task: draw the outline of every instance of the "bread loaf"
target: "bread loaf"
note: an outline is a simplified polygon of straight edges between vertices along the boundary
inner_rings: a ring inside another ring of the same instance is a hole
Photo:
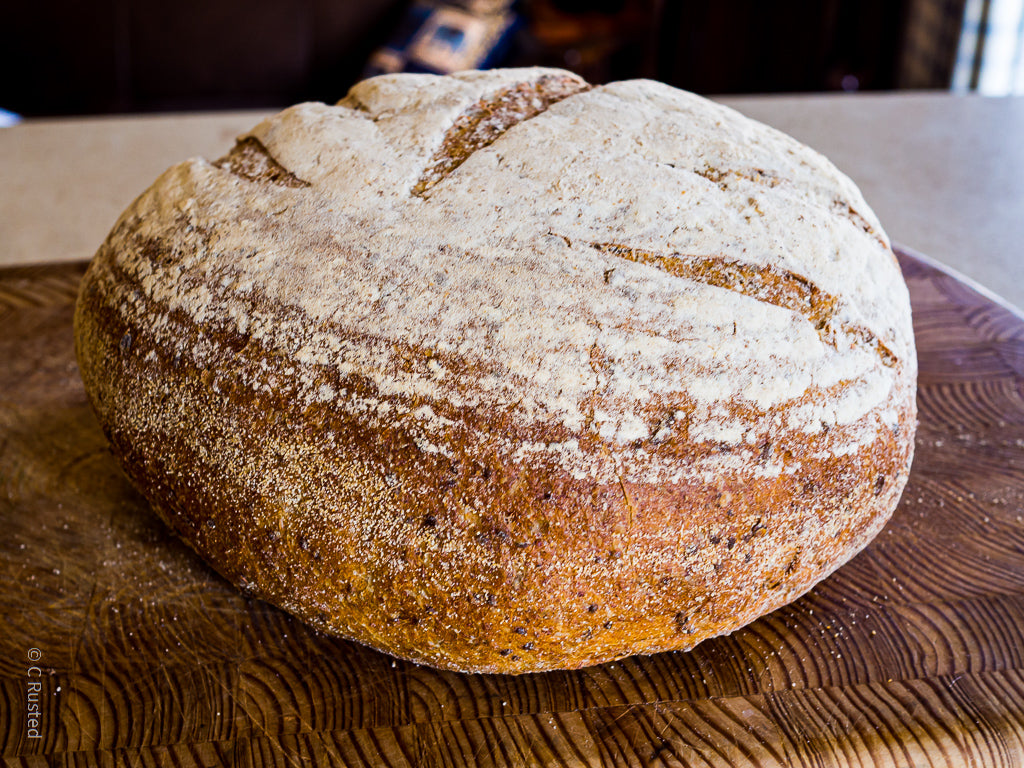
[[[885,233],[853,183],[819,155],[783,134],[696,96],[647,80],[592,87],[566,72],[532,69],[465,73],[454,76],[394,75],[359,83],[339,105],[299,104],[259,124],[216,163],[194,158],[169,169],[121,216],[84,277],[75,318],[78,359],[88,395],[125,471],[170,527],[228,580],[316,626],[409,660],[447,669],[510,673],[580,667],[631,655],[682,649],[741,626],[801,595],[863,548],[891,516],[909,472],[915,427],[915,359],[908,295]]]

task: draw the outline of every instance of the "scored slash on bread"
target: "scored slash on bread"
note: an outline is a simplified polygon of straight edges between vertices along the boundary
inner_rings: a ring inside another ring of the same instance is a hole
[[[637,653],[682,649],[737,628],[802,594],[865,546],[891,516],[907,478],[913,450],[916,364],[907,293],[883,230],[854,185],[822,157],[790,138],[691,94],[644,80],[591,87],[570,73],[534,69],[376,78],[357,85],[339,105],[299,104],[253,128],[219,161],[189,160],[170,169],[123,214],[89,268],[76,311],[76,346],[87,393],[124,469],[164,520],[227,578],[316,626],[405,658],[449,669],[514,673],[583,666]]]
[[[424,196],[430,188],[441,181],[460,165],[475,151],[491,144],[508,129],[545,111],[553,104],[571,95],[589,90],[589,85],[570,75],[542,75],[535,80],[519,83],[502,89],[479,101],[459,116],[446,133],[439,149],[432,158],[430,167],[426,169],[412,191],[413,195]]]
[[[754,266],[711,256],[703,257],[659,254],[610,243],[590,243],[594,248],[635,262],[652,265],[678,277],[737,292],[745,296],[801,314],[811,323],[824,341],[834,343],[835,334],[831,327],[837,312],[838,297],[823,292],[804,277],[768,266]],[[892,367],[897,362],[893,353],[866,328],[846,325],[843,329],[845,335],[862,341],[876,350],[883,364]]]
[[[217,161],[215,165],[252,182],[273,184],[298,188],[310,186],[308,182],[304,182],[282,166],[271,156],[259,140],[250,135],[239,139],[229,154]]]

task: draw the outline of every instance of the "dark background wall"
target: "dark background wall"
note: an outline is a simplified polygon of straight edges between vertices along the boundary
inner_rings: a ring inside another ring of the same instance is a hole
[[[358,77],[369,54],[396,27],[408,0],[244,0],[180,0],[172,3],[143,0],[37,0],[7,0],[0,9],[0,107],[27,115],[86,114],[278,106],[305,99],[338,100]],[[525,22],[505,63],[558,65],[574,69],[595,82],[639,76],[653,77],[705,94],[896,88],[912,0],[706,0],[702,2],[663,0],[524,0],[519,7]]]
[[[176,0],[172,3],[149,0],[8,0],[0,4],[0,106],[24,114],[75,114],[140,111],[231,108],[285,104],[314,96],[337,100],[356,77],[376,41],[386,35],[404,3],[400,0]]]

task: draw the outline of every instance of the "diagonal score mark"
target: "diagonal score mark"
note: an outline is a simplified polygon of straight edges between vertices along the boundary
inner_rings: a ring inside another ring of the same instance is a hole
[[[443,180],[470,157],[475,152],[492,144],[503,134],[517,124],[537,116],[565,98],[589,90],[590,85],[572,75],[545,75],[533,81],[522,82],[503,89],[475,103],[456,119],[445,135],[441,145],[411,191],[412,196],[424,197],[431,188]]]
[[[773,189],[783,183],[792,184],[792,179],[781,178],[776,172],[757,167],[744,170],[730,169],[721,169],[707,165],[703,168],[692,171],[697,175],[706,179],[724,191],[728,191],[735,180],[737,180]],[[885,249],[890,248],[885,239],[871,224],[866,217],[853,207],[851,203],[841,197],[834,197],[826,207],[835,215],[846,219],[853,225],[875,240]]]
[[[859,343],[873,349],[886,367],[894,367],[898,363],[896,356],[867,328],[838,320],[839,298],[823,291],[807,278],[792,272],[770,266],[756,265],[729,259],[722,256],[705,256],[658,253],[614,243],[587,243],[600,252],[658,269],[674,276],[714,287],[725,289],[802,315],[814,328],[824,343],[835,347],[837,331],[857,339]]]
[[[248,136],[238,140],[229,153],[215,162],[214,166],[253,182],[263,182],[293,188],[310,187],[309,182],[302,180],[283,166],[272,156],[264,145],[256,137]]]

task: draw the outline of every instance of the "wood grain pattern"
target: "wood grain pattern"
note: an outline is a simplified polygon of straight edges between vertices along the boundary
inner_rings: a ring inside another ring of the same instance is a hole
[[[321,635],[281,612],[234,591],[163,527],[117,469],[87,405],[74,363],[70,315],[82,265],[0,270],[0,525],[0,757],[19,765],[443,765],[814,766],[1019,766],[1024,764],[1024,319],[923,260],[900,255],[912,296],[921,367],[917,456],[905,497],[890,524],[868,549],[802,599],[725,638],[708,641],[693,651],[632,659],[579,671],[515,677],[445,673],[400,662],[346,641]],[[29,705],[39,703],[37,738],[30,730]]]

